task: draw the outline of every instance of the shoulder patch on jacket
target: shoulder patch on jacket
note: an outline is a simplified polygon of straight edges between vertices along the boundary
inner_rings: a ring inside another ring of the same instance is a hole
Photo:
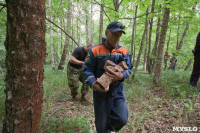
[[[125,47],[121,46],[120,48],[116,49],[113,50],[112,53],[121,54],[122,54],[126,55],[127,53],[127,49]]]
[[[102,44],[100,44],[96,46],[91,49],[93,53],[94,56],[99,55],[108,54],[111,52]]]

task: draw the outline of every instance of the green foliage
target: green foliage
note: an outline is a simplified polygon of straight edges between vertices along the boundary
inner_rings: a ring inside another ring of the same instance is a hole
[[[167,71],[163,72],[162,77],[162,85],[165,89],[166,93],[169,97],[178,97],[176,98],[182,99],[188,97],[188,96],[193,97],[197,95],[197,93],[192,91],[191,92],[191,87],[189,85],[189,80],[191,72],[192,71],[184,72],[186,71],[179,72],[181,71],[177,71],[169,70],[171,71]]]
[[[0,21],[1,19],[0,24],[0,56],[1,54],[0,59],[0,65],[4,64],[5,60],[6,52],[4,45],[4,43],[6,36],[6,8],[4,8],[1,10]],[[1,0],[0,3],[2,3]]]
[[[68,84],[67,79],[67,75],[66,70],[60,71],[56,71],[52,70],[50,65],[45,65],[44,67],[45,71],[44,88],[44,90],[47,101],[50,100],[56,99],[60,99],[66,96],[65,93],[67,92],[59,93],[58,94],[59,88],[66,88],[67,90]]]
[[[91,132],[90,125],[89,127],[90,123],[87,118],[88,117],[83,115],[81,116],[77,116],[73,119],[64,119],[63,123],[60,125],[59,129],[64,131],[65,132],[74,132],[78,129],[77,128],[82,132],[80,133],[87,133]]]
[[[2,77],[2,75],[0,75],[0,125],[0,131],[2,131],[2,128],[3,124],[2,125],[1,123],[3,123],[3,118],[5,113],[5,99],[6,97],[4,92],[5,88],[5,83]],[[5,75],[5,70],[6,69],[2,68],[4,72]]]

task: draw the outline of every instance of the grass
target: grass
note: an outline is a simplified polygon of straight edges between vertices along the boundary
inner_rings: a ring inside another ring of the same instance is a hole
[[[194,113],[199,111],[193,107],[199,102],[197,98],[197,93],[192,91],[188,85],[191,72],[186,72],[178,70],[174,71],[166,71],[162,72],[162,83],[160,87],[155,87],[153,84],[153,75],[146,74],[138,72],[133,82],[131,79],[125,81],[125,90],[128,108],[129,108],[129,119],[128,124],[118,133],[133,132],[170,132],[173,126],[194,126],[198,123],[195,117],[199,116]],[[62,132],[71,133],[75,132],[86,133],[92,132],[95,130],[94,123],[94,113],[92,105],[87,107],[81,105],[80,102],[75,102],[71,101],[70,92],[68,85],[66,69],[62,71],[52,70],[50,65],[45,65],[44,68],[45,76],[44,83],[44,101],[43,108],[41,116],[41,122],[42,132],[48,132],[46,133],[57,132]],[[0,81],[0,123],[2,123],[4,112],[4,104],[5,96],[4,92],[5,86],[3,82],[4,81]],[[91,99],[92,93],[90,90],[89,95]],[[2,124],[0,126],[0,131],[2,128]]]
[[[5,83],[1,75],[0,76],[0,127],[0,131],[2,131],[3,125],[4,124],[1,124],[2,123],[3,123],[3,117],[5,113],[5,92],[4,94],[5,87]],[[5,70],[6,69],[2,68],[4,72],[4,76],[5,74]]]

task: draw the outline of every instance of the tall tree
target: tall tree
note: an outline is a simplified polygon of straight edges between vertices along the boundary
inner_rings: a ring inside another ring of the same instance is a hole
[[[93,18],[93,13],[94,15],[93,10],[93,3],[91,3],[91,32],[90,39],[91,37],[91,42],[93,42],[93,35],[94,31]]]
[[[51,61],[52,69],[55,69],[55,59],[54,50],[53,43],[54,45],[53,40],[53,25],[54,24],[50,23],[50,45],[51,57]],[[49,0],[48,6],[49,10],[49,20],[53,21],[52,20],[52,18],[51,11],[52,13],[51,6],[51,0]]]
[[[85,22],[86,34],[86,44],[90,43],[89,42],[89,33],[88,26],[89,20],[87,8],[85,5],[85,16],[86,24]]]
[[[188,70],[192,63],[192,58],[190,58],[186,67],[184,70],[185,71],[187,71]]]
[[[101,43],[102,39],[103,23],[103,14],[104,8],[104,4],[101,4],[100,9],[100,21],[99,34],[99,43]],[[101,0],[101,2],[104,2],[104,0]]]
[[[160,32],[160,24],[161,26],[160,21],[161,23],[160,17],[158,17],[157,26],[156,33],[156,37],[154,46],[152,51],[151,54],[152,57],[150,58],[149,56],[149,59],[148,70],[151,75],[154,69],[155,65],[156,58],[155,60],[155,58],[157,54],[159,40]],[[161,6],[160,7],[161,9]]]
[[[65,41],[65,43],[63,51],[60,62],[58,68],[58,70],[63,70],[64,69],[63,65],[65,64],[65,60],[69,49],[69,38],[70,37],[66,36]],[[71,22],[72,8],[72,0],[68,0],[69,5],[67,15],[68,13],[67,18],[67,33],[70,34],[71,30]]]
[[[147,8],[146,11],[146,16],[145,27],[142,38],[140,46],[140,49],[138,54],[137,59],[135,66],[135,68],[133,72],[132,79],[134,79],[136,75],[138,67],[140,62],[140,58],[142,53],[145,40],[146,32],[147,34],[148,22],[148,14],[149,10],[148,12],[149,8]]]
[[[186,24],[186,26],[183,33],[180,41],[177,47],[176,48],[177,51],[176,52],[174,55],[175,55],[173,59],[172,57],[171,63],[169,67],[169,69],[173,69],[173,67],[176,61],[178,54],[182,48],[184,41],[185,38],[187,34],[187,32],[189,28],[189,21],[191,20],[188,20]],[[192,9],[193,12],[196,8],[197,2],[195,2],[195,4],[193,8]],[[192,17],[193,17],[192,13],[191,16]]]
[[[135,60],[135,37],[136,27],[136,23],[137,13],[138,5],[136,5],[135,12],[134,20],[133,25],[132,34],[131,47],[131,53],[133,62],[132,60],[133,63],[133,67],[134,66]]]
[[[149,35],[149,42],[148,40],[149,43],[147,57],[147,68],[149,73],[151,73],[151,69],[150,65],[151,67],[150,63],[150,59],[151,45],[151,38],[152,34],[153,22],[153,16],[150,20],[150,24]],[[152,12],[153,14],[154,10],[155,0],[152,0],[151,14]]]
[[[164,11],[162,24],[161,29],[160,38],[159,43],[157,56],[156,61],[155,72],[153,82],[155,86],[156,84],[156,86],[160,85],[161,81],[161,73],[162,63],[163,53],[165,41],[167,29],[168,29],[168,25],[170,14],[170,10],[169,8],[165,8]]]
[[[146,46],[145,46],[144,59],[143,69],[146,74],[147,62],[147,55],[148,43],[148,39],[149,41],[148,36],[148,27],[147,27],[146,36],[145,34],[146,37],[145,42]],[[149,24],[149,22],[148,20],[148,25],[146,26],[150,25]]]
[[[7,33],[6,37],[5,46],[7,52],[6,57],[6,66],[7,70],[6,79],[6,87],[5,91],[6,95],[5,106],[5,114],[3,128],[3,133],[28,133],[32,132],[36,133],[40,132],[40,122],[42,107],[43,99],[43,87],[44,71],[43,67],[45,58],[45,51],[46,47],[45,38],[45,18],[46,14],[45,9],[45,0],[6,0],[7,10]]]

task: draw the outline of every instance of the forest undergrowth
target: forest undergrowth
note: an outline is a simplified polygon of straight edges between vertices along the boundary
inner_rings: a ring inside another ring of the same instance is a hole
[[[178,70],[174,71],[164,71],[162,74],[162,85],[159,87],[153,86],[153,76],[148,74],[144,74],[140,70],[133,82],[131,78],[125,82],[125,90],[128,108],[129,108],[129,119],[128,123],[119,133],[137,133],[154,132],[173,132],[173,127],[196,127],[200,128],[200,105],[199,92],[191,90],[190,86],[188,84],[191,71],[183,72],[185,71]],[[41,116],[41,126],[42,132],[47,133],[62,133],[60,132],[69,133],[95,133],[94,116],[93,105],[85,106],[79,101],[71,101],[70,90],[67,84],[67,78],[66,69],[62,71],[52,70],[50,65],[45,65],[44,93],[44,97],[43,110]],[[0,85],[0,132],[2,129],[2,125],[4,112],[4,104],[5,96],[4,92],[5,86],[3,80],[1,80]],[[92,102],[92,91],[91,88],[87,97]],[[79,100],[80,98],[80,92],[79,94]]]

